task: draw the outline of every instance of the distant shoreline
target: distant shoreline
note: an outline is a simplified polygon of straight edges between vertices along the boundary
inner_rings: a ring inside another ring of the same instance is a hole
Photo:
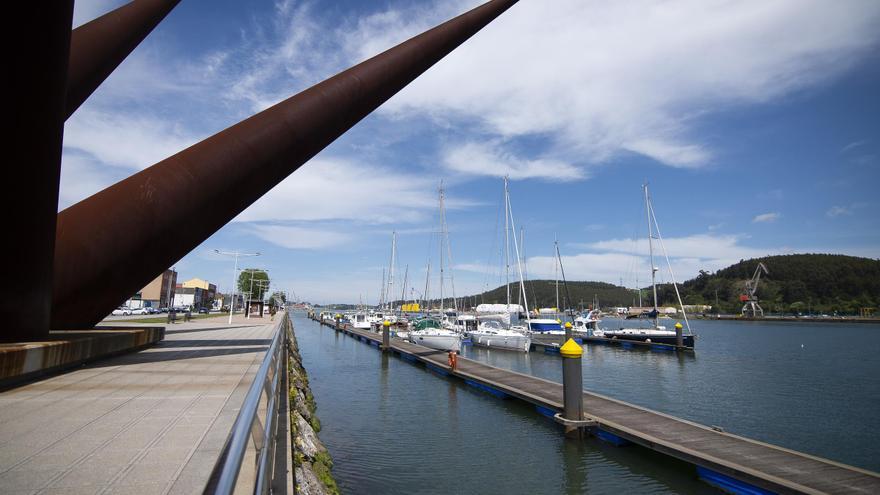
[[[761,318],[745,317],[737,315],[717,315],[715,316],[705,315],[703,316],[693,316],[692,318],[708,320],[735,321],[762,322],[788,322],[811,323],[852,323],[875,324],[880,324],[880,318],[846,317],[805,317],[783,316],[766,316]]]

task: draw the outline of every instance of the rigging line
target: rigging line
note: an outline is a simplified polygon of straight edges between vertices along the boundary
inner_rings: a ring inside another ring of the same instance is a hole
[[[483,283],[484,289],[483,293],[488,292],[490,276],[490,267],[494,267],[497,268],[497,264],[493,262],[496,252],[496,248],[499,238],[498,232],[500,224],[501,205],[498,205],[496,212],[495,225],[493,231],[493,237],[487,260]],[[481,294],[481,302],[483,302],[483,294]]]
[[[446,214],[444,209],[443,214],[443,229],[446,239],[446,243],[447,255],[449,263],[449,276],[453,302],[453,309],[458,313],[458,302],[456,296],[454,281],[454,272],[453,268],[454,264],[451,252],[451,243],[449,237],[448,225],[446,221]]]
[[[574,324],[574,319],[573,312],[571,306],[572,306],[565,275],[560,253],[558,246],[558,241],[555,242],[556,247],[556,251],[557,259],[562,277],[563,281],[563,286],[565,294],[565,300],[564,302],[567,307],[569,314],[570,321]]]
[[[520,285],[527,322],[527,326],[528,332],[531,332],[531,320],[528,308],[527,296],[525,292],[525,287],[523,281],[523,275],[521,263],[517,263],[517,265],[520,277]],[[511,226],[511,227],[515,233],[515,225],[512,213],[512,207],[509,200],[509,193],[505,187],[507,199],[507,208]],[[514,234],[514,247],[516,252],[515,254],[518,261],[520,259],[518,243]]]
[[[685,323],[689,333],[692,333],[686,313],[684,309],[682,301],[668,255],[660,231],[652,204],[649,202],[648,209],[653,220],[654,225],[660,245],[667,263],[668,270],[673,283],[673,286],[679,303]]]
[[[533,305],[535,305],[537,310],[542,306],[538,303],[534,287],[534,281],[530,280],[528,273],[527,257],[526,252],[524,240],[524,227],[521,226],[520,231],[520,244],[522,248],[522,259],[524,275],[525,279],[525,283],[528,289],[532,292]]]

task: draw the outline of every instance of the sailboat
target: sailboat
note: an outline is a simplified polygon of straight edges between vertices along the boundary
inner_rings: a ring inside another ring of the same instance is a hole
[[[518,326],[511,326],[508,319],[507,327],[497,320],[493,319],[486,321],[481,321],[477,328],[469,332],[473,344],[495,348],[528,352],[531,345],[531,339],[528,327]],[[505,310],[507,318],[511,318],[510,286],[509,235],[511,226],[515,231],[510,204],[508,178],[504,177],[505,232],[505,264],[507,299]],[[519,253],[519,247],[514,237],[514,245],[516,253],[518,270],[520,277],[520,284],[527,322],[531,320],[528,310],[528,305]]]
[[[656,235],[662,247],[662,241],[650,197],[647,184],[643,184],[648,230],[649,252],[651,267],[651,279],[653,295],[653,309],[647,314],[652,320],[652,328],[622,328],[615,330],[604,330],[604,337],[613,339],[639,341],[677,345],[677,339],[676,332],[658,324],[659,314],[656,283],[656,273],[658,269],[654,262],[654,252],[653,241]],[[694,347],[694,336],[690,330],[689,323],[682,304],[677,285],[673,275],[672,280],[688,332],[682,334],[682,344],[687,347]],[[666,255],[667,264],[671,275],[673,270]],[[664,246],[664,256],[666,254]]]
[[[371,329],[371,322],[369,318],[369,314],[365,311],[362,299],[359,302],[357,311],[353,314],[348,317],[349,321],[352,326],[357,329]]]
[[[414,343],[438,350],[460,352],[462,335],[454,330],[443,327],[441,320],[429,317],[415,322],[411,326],[412,330],[408,334],[409,340]],[[440,302],[441,314],[444,314],[444,242],[448,249],[448,232],[446,224],[444,204],[444,191],[442,181],[439,190],[440,225],[441,229],[440,236]]]

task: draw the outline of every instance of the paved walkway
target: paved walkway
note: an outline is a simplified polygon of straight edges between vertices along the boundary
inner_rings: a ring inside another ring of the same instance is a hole
[[[98,362],[68,373],[0,393],[0,494],[49,494],[122,493],[153,494],[202,492],[261,359],[270,343],[272,327],[268,318],[247,320],[237,316],[231,328],[220,318],[167,326],[165,341],[147,350]]]

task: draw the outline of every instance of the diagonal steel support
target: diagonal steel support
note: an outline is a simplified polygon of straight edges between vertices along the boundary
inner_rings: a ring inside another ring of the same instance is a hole
[[[165,17],[181,0],[135,0],[127,4],[87,23],[72,31],[70,42],[70,55],[65,119],[74,113],[79,107]]]

